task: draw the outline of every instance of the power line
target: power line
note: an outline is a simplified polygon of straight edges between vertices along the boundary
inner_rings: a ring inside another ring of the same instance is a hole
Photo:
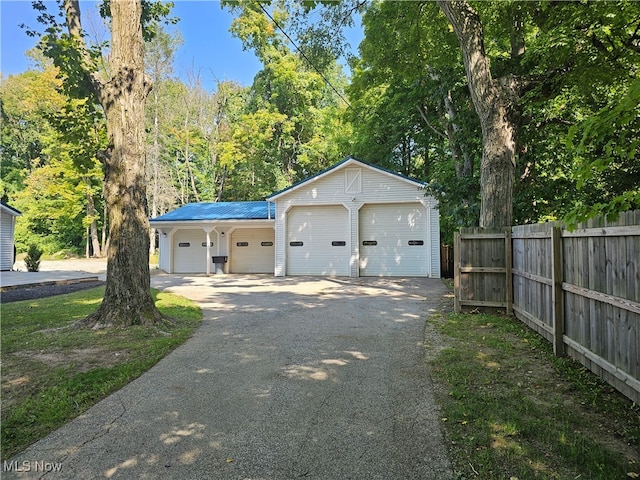
[[[285,31],[279,24],[271,15],[260,2],[257,2],[261,9],[267,17],[271,20],[284,36],[288,39],[298,52],[306,61],[321,77],[324,81],[340,98],[349,108],[355,112],[355,110],[350,104],[344,97],[333,85],[326,77],[323,73],[309,58],[304,52]]]

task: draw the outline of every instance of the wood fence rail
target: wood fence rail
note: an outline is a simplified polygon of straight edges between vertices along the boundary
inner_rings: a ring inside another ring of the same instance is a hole
[[[505,229],[462,229],[454,238],[454,280],[456,312],[494,308],[503,308],[550,341],[556,355],[570,355],[638,404],[640,400],[640,211],[622,213],[616,222],[593,220],[571,231],[556,223],[517,226]]]

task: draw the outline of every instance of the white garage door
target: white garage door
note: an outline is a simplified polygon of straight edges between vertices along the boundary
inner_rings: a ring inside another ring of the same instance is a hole
[[[287,236],[286,253],[287,275],[315,275],[348,276],[350,270],[349,263],[350,259],[348,227],[348,212],[343,206],[306,206],[292,208],[287,215]]]
[[[175,233],[173,237],[174,267],[173,271],[176,273],[202,273],[206,272],[207,253],[206,250],[206,233],[201,229],[188,229],[186,230],[180,230]]]
[[[376,204],[366,205],[361,208],[359,214],[359,240],[360,276],[427,276],[429,272],[429,258],[426,209],[419,203],[413,204]]]
[[[238,229],[233,231],[231,238],[231,251],[229,260],[231,273],[274,273],[275,255],[275,231],[271,228],[265,228],[263,229]]]

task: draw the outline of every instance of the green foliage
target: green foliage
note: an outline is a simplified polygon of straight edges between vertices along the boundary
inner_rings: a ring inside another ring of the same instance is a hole
[[[578,202],[572,209],[567,217],[569,223],[574,224],[599,216],[604,216],[609,220],[614,220],[619,212],[640,208],[640,109],[640,79],[635,79],[626,92],[606,106],[570,129],[567,142],[569,150],[575,155],[575,175],[578,189],[590,191],[591,203]]]
[[[106,140],[103,120],[99,112],[87,100],[69,100],[54,114],[50,115],[48,122],[52,129],[42,150],[47,159],[47,163],[33,162],[31,174],[25,179],[23,189],[14,195],[13,202],[23,214],[16,223],[16,245],[21,249],[33,241],[41,244],[46,253],[52,254],[62,250],[81,251],[87,227],[94,221],[101,223],[101,207],[92,214],[87,210],[88,200],[92,196],[94,205],[101,205],[102,181],[102,166],[98,159],[99,153],[104,147]]]
[[[24,188],[24,181],[36,164],[45,163],[49,159],[44,151],[53,132],[53,127],[48,120],[62,108],[65,98],[57,92],[60,82],[56,77],[56,69],[49,67],[42,71],[31,71],[1,79],[0,88],[0,113],[2,117],[0,124],[0,150],[2,154],[2,165],[0,181],[0,197],[11,197]]]
[[[40,260],[43,253],[43,250],[35,244],[30,244],[27,250],[27,253],[24,259],[25,264],[29,272],[39,272]]]
[[[480,161],[482,154],[480,125],[469,94],[457,38],[435,2],[348,1],[274,2],[222,2],[236,15],[231,30],[264,64],[250,88],[221,80],[212,93],[205,90],[194,72],[187,83],[172,78],[171,63],[181,39],[162,30],[170,8],[156,2],[143,2],[147,38],[145,63],[155,85],[147,101],[147,160],[148,196],[153,215],[190,201],[258,200],[351,154],[384,167],[429,182],[426,192],[440,201],[442,242],[450,242],[458,227],[477,225],[479,214]],[[514,213],[516,223],[565,218],[573,223],[598,214],[613,215],[622,210],[640,207],[638,94],[640,2],[472,2],[483,23],[486,49],[495,79],[514,81],[520,95]],[[103,230],[101,152],[105,144],[102,114],[94,103],[71,100],[90,87],[77,67],[77,50],[57,19],[36,1],[47,30],[42,45],[45,53],[56,56],[64,83],[55,77],[59,72],[51,66],[4,79],[0,86],[2,167],[0,193],[25,214],[17,222],[16,237],[20,249],[38,242],[48,254],[67,249],[82,252],[86,226],[94,221]],[[353,24],[355,12],[362,14],[365,35],[358,58],[351,58],[352,78],[348,80],[336,59],[345,52],[343,25]],[[91,61],[99,68],[105,44],[91,47]],[[95,213],[88,214],[89,199],[94,201]],[[108,15],[108,2],[102,3],[102,13]],[[304,51],[300,55],[287,35]],[[339,96],[348,94],[349,107]]]
[[[481,152],[479,124],[469,97],[463,66],[458,58],[457,41],[435,3],[403,2],[374,2],[362,17],[366,36],[360,46],[361,58],[353,63],[353,79],[347,91],[354,110],[347,115],[353,126],[352,147],[355,155],[387,168],[428,182],[427,194],[435,196],[440,203],[442,242],[452,242],[454,231],[460,227],[476,224],[479,210],[479,177],[477,168]]]
[[[235,177],[230,185],[236,191],[244,185],[250,192],[239,194],[243,198],[260,198],[325,168],[348,154],[346,138],[351,129],[344,127],[341,117],[345,108],[334,88],[339,91],[344,87],[346,80],[340,68],[334,60],[323,63],[321,75],[317,65],[308,63],[310,59],[290,50],[288,40],[282,31],[290,25],[290,13],[280,2],[270,6],[268,15],[265,6],[252,2],[228,4],[238,15],[234,20],[231,31],[262,60],[264,67],[256,76],[239,122],[231,130],[231,135],[220,146],[220,160]],[[327,86],[327,79],[333,87]]]
[[[636,2],[591,2],[523,3],[529,31],[526,50],[520,63],[527,73],[527,91],[523,98],[524,111],[521,138],[519,201],[520,221],[563,218],[572,224],[600,214],[611,215],[630,208],[637,208],[637,190],[640,183],[638,172],[638,149],[632,138],[637,128],[637,94],[632,87],[640,70],[640,52],[636,46],[640,22],[640,5]],[[622,146],[625,152],[622,156],[605,148],[606,144]],[[616,112],[608,117],[606,112]]]

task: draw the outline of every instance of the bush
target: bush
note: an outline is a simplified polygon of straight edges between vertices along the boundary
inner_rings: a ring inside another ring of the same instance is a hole
[[[38,272],[39,270],[40,261],[43,251],[38,246],[34,244],[30,244],[27,251],[27,254],[24,259],[28,272]]]

